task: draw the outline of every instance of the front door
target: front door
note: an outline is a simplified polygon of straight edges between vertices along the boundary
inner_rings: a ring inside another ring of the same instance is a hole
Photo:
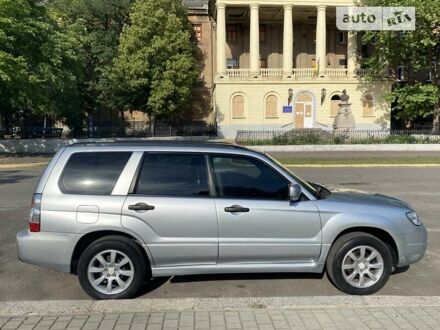
[[[306,200],[294,203],[290,202],[288,198],[288,189],[289,181],[270,166],[260,160],[251,157],[241,156],[219,156],[211,156],[211,162],[215,184],[217,192],[216,205],[219,222],[219,264],[234,263],[281,263],[312,262],[318,260],[321,249],[321,224],[319,214],[314,202]]]
[[[304,128],[304,104],[302,103],[297,103],[295,107],[295,128],[300,129]]]
[[[297,96],[295,103],[295,128],[301,129],[304,128],[313,128],[314,124],[314,118],[313,99],[310,93],[304,92]]]
[[[137,181],[132,194],[127,197],[123,209],[122,221],[123,225],[137,232],[146,242],[154,260],[156,267],[172,266],[216,264],[218,254],[218,237],[217,218],[214,199],[210,195],[206,157],[200,154],[162,153],[148,153],[144,158]]]

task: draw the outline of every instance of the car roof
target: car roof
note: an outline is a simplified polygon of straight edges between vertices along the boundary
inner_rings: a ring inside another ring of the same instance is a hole
[[[69,145],[65,148],[72,148],[86,150],[112,149],[123,150],[121,149],[140,150],[161,150],[168,151],[172,150],[191,151],[225,152],[225,151],[253,153],[258,153],[236,144],[221,142],[191,141],[182,141],[138,140],[116,140],[89,142],[80,142]]]

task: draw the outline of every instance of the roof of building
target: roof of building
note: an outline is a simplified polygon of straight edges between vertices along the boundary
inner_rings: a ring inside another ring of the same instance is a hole
[[[208,14],[209,12],[209,8],[210,0],[183,0],[183,2],[188,9],[189,13],[195,13]]]

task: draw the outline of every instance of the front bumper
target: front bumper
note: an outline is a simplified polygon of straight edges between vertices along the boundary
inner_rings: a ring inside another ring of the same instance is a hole
[[[412,231],[404,234],[404,240],[406,244],[401,245],[399,249],[399,261],[396,267],[403,267],[415,263],[419,261],[424,257],[427,247],[427,232],[425,226],[414,226]]]
[[[47,232],[31,233],[27,230],[23,230],[17,234],[17,248],[18,258],[23,262],[48,268],[63,272],[70,273],[71,269],[71,260],[74,248],[81,235]]]

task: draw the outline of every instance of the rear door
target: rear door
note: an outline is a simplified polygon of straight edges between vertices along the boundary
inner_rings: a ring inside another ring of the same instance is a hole
[[[155,263],[155,267],[172,266],[213,264],[217,263],[218,249],[218,234],[216,210],[214,200],[210,193],[207,163],[207,157],[202,154],[154,152],[145,154],[137,179],[123,207],[122,216],[122,225],[138,232],[147,244]]]
[[[306,263],[316,261],[320,255],[321,247],[321,223],[319,214],[314,202],[307,199],[297,202],[289,202],[288,193],[289,181],[269,165],[253,157],[229,155],[213,155],[210,160],[217,192],[216,203],[219,222],[219,263]]]

